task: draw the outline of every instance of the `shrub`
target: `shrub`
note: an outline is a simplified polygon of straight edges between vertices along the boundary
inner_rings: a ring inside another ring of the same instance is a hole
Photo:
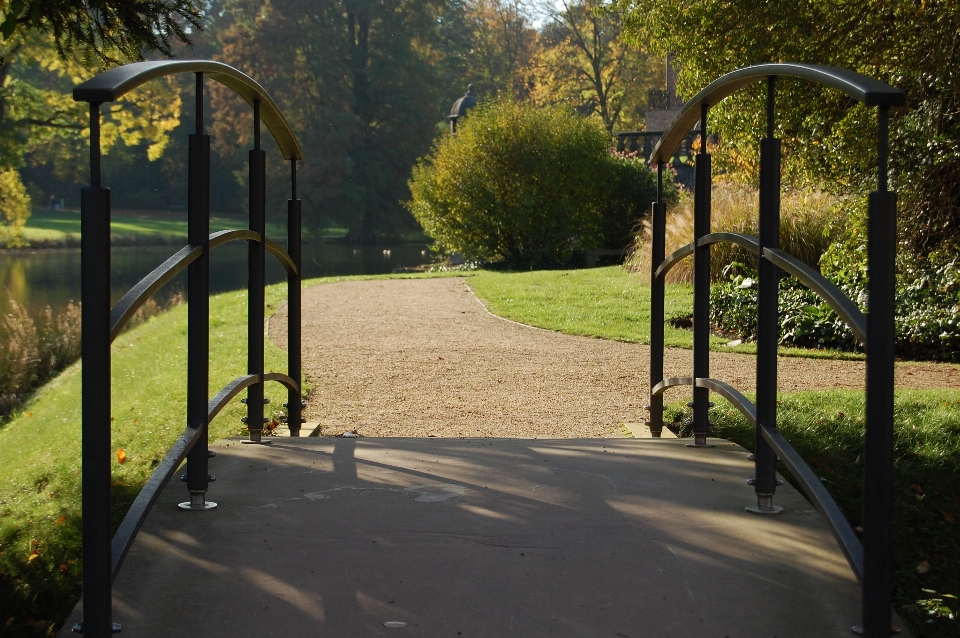
[[[847,209],[842,207],[834,196],[820,191],[794,190],[783,193],[781,197],[781,247],[806,263],[816,267],[823,254],[846,226],[845,222]],[[711,228],[713,232],[738,232],[757,237],[759,230],[759,206],[758,191],[729,181],[715,184],[711,194],[712,206]],[[666,223],[666,255],[693,241],[694,213],[694,196],[686,190],[674,205],[668,207]],[[740,263],[757,268],[756,256],[738,246],[720,243],[711,246],[711,268],[713,281],[721,280],[724,268],[731,263]],[[648,279],[650,272],[651,228],[647,218],[635,240],[628,262],[630,269]],[[687,259],[674,267],[666,276],[667,283],[692,283],[692,259]]]
[[[442,254],[461,253],[466,259],[520,266],[567,264],[578,250],[606,247],[624,248],[631,231],[656,194],[653,174],[637,159],[611,157],[609,136],[597,122],[580,117],[570,109],[558,106],[537,109],[508,101],[498,101],[475,108],[456,134],[442,137],[414,169],[410,184],[413,199],[406,205],[434,242],[433,249]]]
[[[899,357],[960,362],[960,256],[936,251],[924,257],[901,258],[898,263],[895,318],[896,352]],[[852,332],[828,305],[791,276],[781,281],[780,298],[781,344],[809,348],[829,348],[848,351],[863,351]],[[711,322],[722,330],[735,333],[748,340],[756,339],[756,312],[757,304],[756,273],[741,264],[735,264],[728,278],[711,288]],[[841,290],[865,311],[867,307],[867,285],[864,253],[850,252],[862,259],[854,265],[855,256],[830,262],[830,266],[844,268],[832,273],[824,263],[824,274],[838,283]]]

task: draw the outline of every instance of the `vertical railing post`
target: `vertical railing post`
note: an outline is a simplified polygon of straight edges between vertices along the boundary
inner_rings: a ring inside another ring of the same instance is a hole
[[[651,271],[651,309],[650,342],[651,355],[650,368],[650,389],[663,380],[664,352],[664,310],[665,296],[664,277],[656,277],[655,273],[665,259],[665,212],[666,206],[663,200],[663,162],[657,162],[657,201],[652,204]],[[660,439],[663,427],[663,394],[650,395],[648,423],[652,437]]]
[[[204,133],[203,116],[203,73],[196,73],[196,133],[189,135],[188,197],[188,242],[193,246],[202,246],[203,253],[188,266],[188,303],[187,426],[198,429],[203,431],[187,457],[187,485],[191,500],[179,504],[182,509],[201,511],[216,507],[216,503],[205,501],[209,481],[208,468],[208,431],[209,347],[209,220],[210,198],[210,137]]]
[[[709,308],[710,298],[710,245],[699,245],[699,240],[710,233],[711,219],[711,157],[707,152],[707,121],[708,105],[704,102],[701,106],[700,133],[700,150],[696,157],[695,171],[694,240],[697,244],[694,253],[694,301],[693,324],[693,375],[695,379],[709,378],[709,350],[710,328]],[[709,391],[705,388],[693,386],[693,426],[694,442],[691,447],[707,447],[706,439],[709,429]]]
[[[247,426],[249,430],[249,442],[260,444],[264,422],[264,386],[262,378],[264,370],[264,311],[265,263],[265,210],[266,204],[265,181],[265,153],[261,148],[260,100],[254,100],[254,149],[249,152],[249,229],[259,235],[259,240],[248,243],[248,375],[260,375],[260,381],[248,387],[246,400],[247,406]]]
[[[758,505],[745,508],[752,513],[779,513],[784,508],[772,505],[776,486],[776,455],[763,436],[763,429],[775,430],[777,426],[777,363],[780,327],[778,310],[779,268],[762,256],[765,248],[778,249],[780,228],[780,185],[781,141],[774,137],[775,125],[775,76],[768,79],[767,114],[767,137],[761,140],[760,158],[759,217],[758,314],[756,392],[757,424],[755,432],[755,476],[753,481]]]
[[[91,185],[81,192],[81,284],[82,322],[82,447],[83,623],[74,630],[82,631],[87,638],[107,638],[118,627],[112,624],[111,527],[111,452],[110,253],[110,190],[101,187],[100,118],[100,103],[90,103],[90,153]]]
[[[291,437],[299,437],[302,421],[302,394],[299,388],[301,381],[301,277],[302,260],[301,241],[301,202],[298,198],[297,187],[297,165],[295,158],[291,162],[291,198],[288,202],[288,218],[287,222],[288,240],[288,253],[297,271],[288,275],[288,374],[298,385],[298,390],[289,389],[287,406],[288,426]]]
[[[868,296],[866,360],[866,426],[864,448],[864,480],[862,634],[868,638],[886,637],[891,634],[892,558],[893,427],[894,391],[896,243],[896,194],[887,190],[888,136],[889,107],[880,106],[879,113],[878,156],[878,190],[869,194],[868,243]]]

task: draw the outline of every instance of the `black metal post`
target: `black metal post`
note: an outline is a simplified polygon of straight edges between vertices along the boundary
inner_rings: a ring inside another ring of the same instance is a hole
[[[783,508],[772,505],[776,486],[776,455],[762,435],[762,428],[777,429],[777,364],[779,337],[778,295],[780,274],[777,266],[762,257],[763,248],[779,249],[780,243],[780,191],[781,141],[774,136],[775,92],[775,76],[768,79],[767,136],[761,140],[760,179],[759,243],[761,254],[758,266],[758,318],[756,390],[757,424],[755,440],[755,472],[754,485],[758,506],[745,508],[753,513],[779,513]]]
[[[264,368],[264,297],[265,275],[265,153],[260,146],[260,103],[257,99],[254,103],[254,149],[249,152],[249,228],[260,236],[260,240],[248,243],[248,374],[261,376],[261,381],[248,387],[247,398],[247,426],[249,430],[249,442],[260,443],[264,421],[264,385],[262,379]]]
[[[664,350],[664,314],[665,292],[663,277],[656,279],[655,274],[665,257],[665,212],[666,206],[663,200],[663,162],[658,162],[657,167],[657,201],[652,205],[651,272],[651,314],[650,337],[651,360],[650,365],[650,389],[663,380]],[[652,437],[660,439],[663,427],[663,393],[650,396],[649,415],[649,426]]]
[[[101,187],[100,146],[100,103],[90,103],[90,150],[91,186],[81,191],[81,266],[82,338],[82,449],[83,625],[74,629],[82,630],[86,638],[105,638],[113,634],[111,578],[111,424],[110,277],[110,190]]]
[[[188,215],[188,240],[190,244],[203,246],[203,254],[188,266],[188,358],[187,381],[187,425],[204,431],[187,456],[187,485],[190,495],[190,501],[179,504],[182,509],[199,510],[213,509],[217,504],[205,501],[208,484],[208,435],[209,339],[209,222],[210,196],[210,137],[204,133],[203,118],[203,73],[196,73],[196,133],[189,136]]]
[[[301,239],[301,202],[298,198],[297,189],[297,166],[295,158],[291,163],[291,199],[288,203],[288,253],[296,268],[296,273],[288,275],[288,375],[299,385],[301,381],[301,272],[302,262]],[[289,388],[288,397],[288,426],[291,437],[299,437],[302,420],[301,392]]]
[[[710,292],[710,247],[697,245],[694,252],[694,301],[693,324],[693,375],[696,379],[709,377],[709,345],[710,333],[709,314]],[[700,238],[710,233],[711,217],[711,157],[707,152],[707,120],[708,106],[704,103],[701,107],[700,132],[700,149],[695,161],[694,241],[698,242]],[[705,447],[709,426],[709,392],[707,388],[693,387],[693,419],[694,447]]]
[[[863,635],[869,638],[885,638],[890,635],[892,584],[892,519],[894,375],[895,333],[894,329],[896,233],[896,194],[887,190],[888,132],[889,108],[882,105],[879,109],[878,172],[878,190],[870,193],[868,231],[869,304],[867,316],[866,409],[866,426],[864,450],[863,575],[862,613]]]

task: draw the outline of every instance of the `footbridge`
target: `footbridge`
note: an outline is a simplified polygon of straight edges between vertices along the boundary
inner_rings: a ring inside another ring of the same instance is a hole
[[[661,187],[652,209],[654,236],[650,416],[645,436],[630,439],[498,439],[301,437],[300,201],[297,196],[297,162],[304,158],[294,133],[272,98],[255,80],[224,64],[207,61],[140,62],[108,71],[74,88],[74,98],[90,104],[90,185],[82,195],[83,411],[83,597],[59,635],[101,638],[120,632],[132,636],[316,635],[321,636],[798,636],[890,636],[894,251],[896,198],[886,187],[888,109],[905,103],[903,93],[882,83],[846,70],[800,64],[767,64],[740,69],[717,80],[688,102],[652,152]],[[780,142],[775,137],[776,82],[779,77],[798,77],[839,91],[878,110],[878,188],[870,197],[870,304],[866,315],[827,280],[779,249]],[[782,271],[795,276],[827,300],[867,347],[866,512],[862,543],[820,482],[776,428],[777,281]],[[100,183],[100,108],[147,81],[183,72],[196,78],[197,131],[190,136],[188,242],[112,307],[109,300],[110,191]],[[110,343],[138,307],[183,269],[188,272],[188,364],[184,432],[157,467],[118,528],[111,526],[110,411],[111,389]],[[704,143],[696,157],[696,225],[694,242],[669,256],[664,255],[663,167],[696,124],[706,136],[709,109],[734,92],[757,82],[767,85],[767,136],[761,142],[760,238],[710,231],[710,156]],[[738,243],[761,257],[756,406],[729,384],[709,376],[709,246],[722,241]],[[254,148],[249,153],[249,229],[209,234],[210,137],[203,130],[204,83],[210,79],[237,92],[252,107]],[[247,369],[214,396],[209,397],[209,253],[230,240],[249,245]],[[693,373],[688,377],[663,378],[663,274],[688,255],[695,261]],[[289,285],[288,369],[285,374],[264,372],[264,265],[268,252],[285,266]],[[286,247],[266,236],[266,159],[260,142],[264,124],[291,168]],[[757,454],[709,436],[710,392],[728,398],[757,428]],[[691,386],[694,439],[675,439],[663,428],[663,391],[676,386]],[[264,383],[279,382],[288,389],[288,438],[263,437]],[[208,425],[229,401],[246,402],[249,437],[208,441]],[[787,466],[805,494],[783,484],[775,472],[778,458]],[[186,461],[185,485],[171,481]]]

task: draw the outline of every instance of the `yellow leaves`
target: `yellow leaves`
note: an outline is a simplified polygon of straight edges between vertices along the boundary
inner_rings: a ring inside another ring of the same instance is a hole
[[[30,542],[30,552],[27,561],[29,565],[39,558],[39,541],[33,538]]]
[[[127,456],[124,449],[120,448],[116,453],[118,463],[122,464],[127,460]]]
[[[56,519],[54,523],[58,526],[63,525],[66,521],[66,516],[62,515]]]

